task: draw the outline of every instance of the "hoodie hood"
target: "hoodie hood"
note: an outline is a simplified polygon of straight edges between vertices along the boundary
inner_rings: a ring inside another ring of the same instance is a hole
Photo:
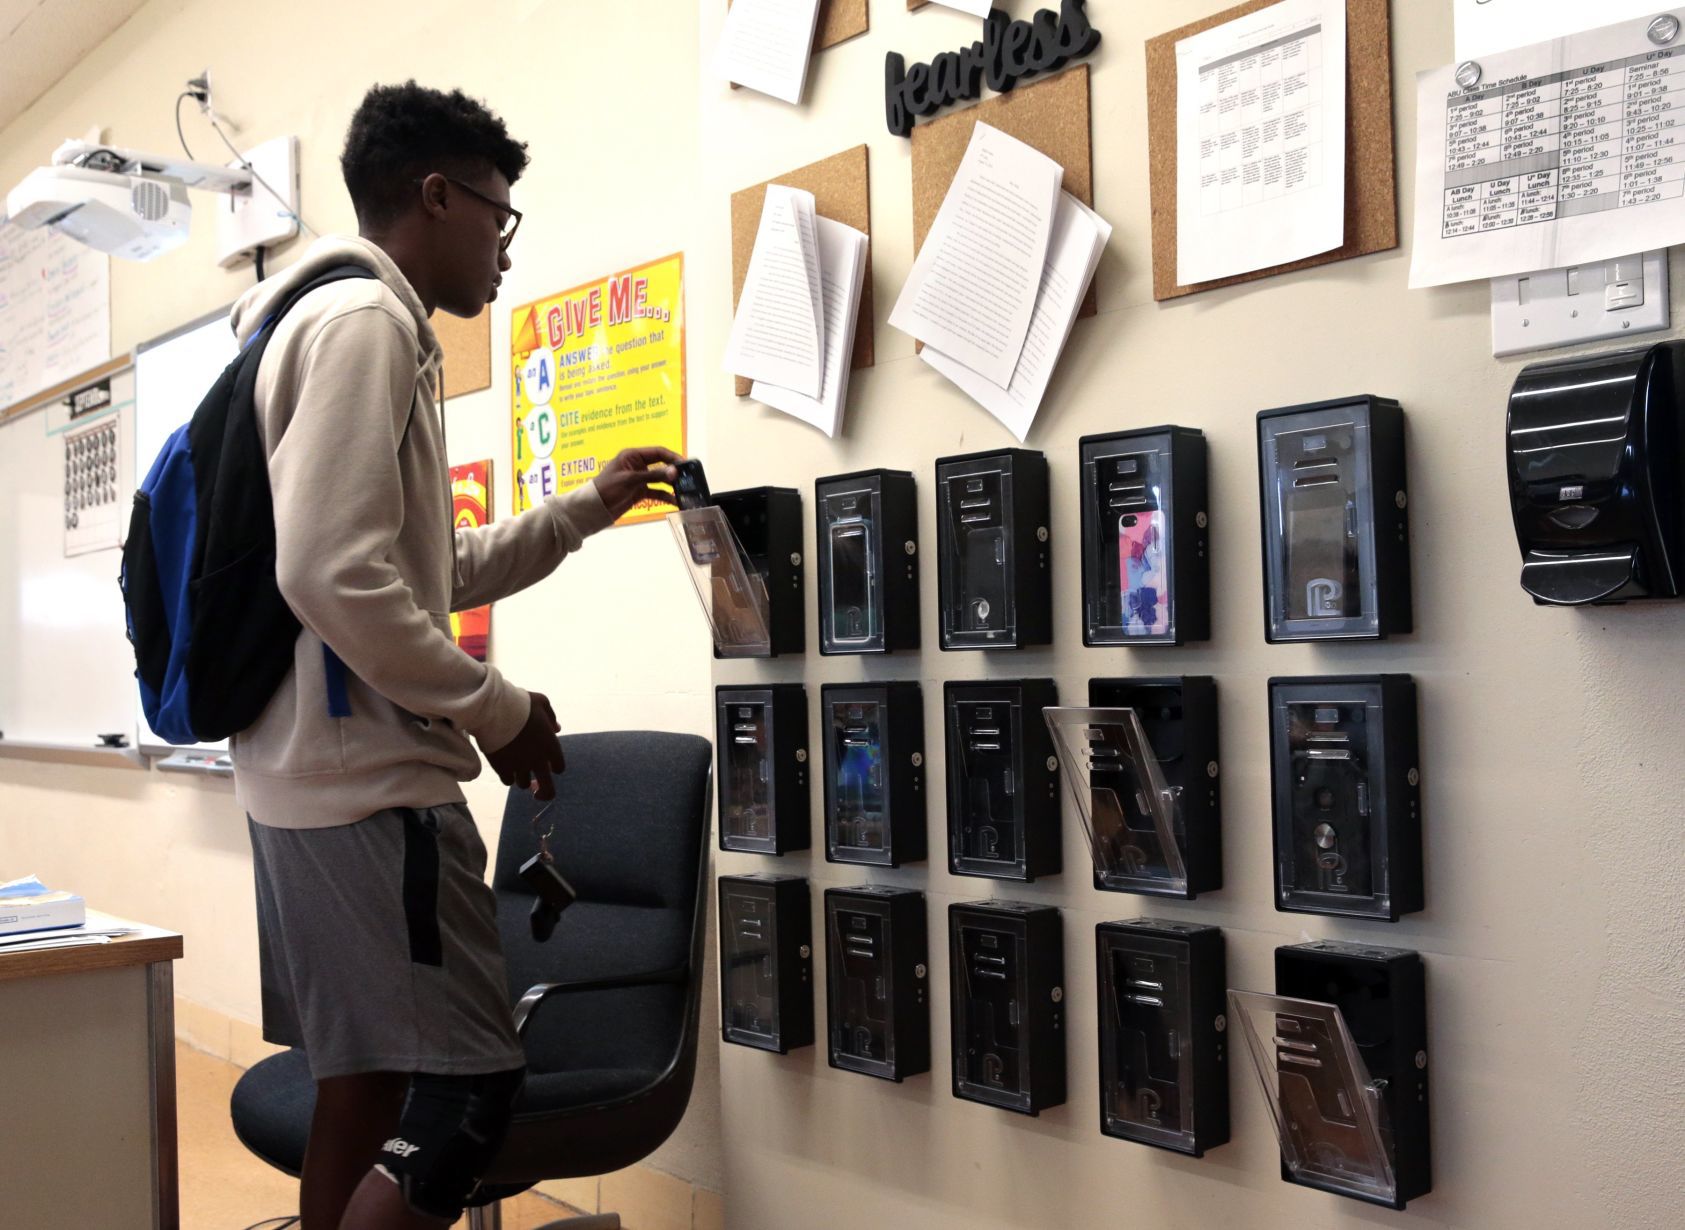
[[[297,262],[246,291],[231,310],[231,321],[238,343],[243,347],[290,294],[328,270],[347,264],[367,267],[394,295],[415,322],[421,364],[429,365],[438,359],[440,347],[423,305],[410,283],[383,249],[362,237],[329,235],[315,241]]]

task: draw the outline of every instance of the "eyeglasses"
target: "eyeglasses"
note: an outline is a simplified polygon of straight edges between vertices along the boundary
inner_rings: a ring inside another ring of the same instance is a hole
[[[461,181],[449,176],[441,176],[449,183],[504,214],[500,229],[500,251],[507,251],[522,220],[522,213],[505,202],[497,200]],[[415,179],[414,183],[418,185],[425,181],[424,177]]]

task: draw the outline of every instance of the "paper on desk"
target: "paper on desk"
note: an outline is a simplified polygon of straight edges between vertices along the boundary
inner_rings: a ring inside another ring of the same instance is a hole
[[[81,943],[104,943],[113,938],[137,933],[139,928],[125,923],[107,926],[87,925],[48,929],[0,936],[0,953],[28,950],[37,947],[55,947],[70,946]]]
[[[1414,288],[1555,269],[1685,243],[1685,40],[1660,48],[1647,38],[1648,16],[1544,43],[1480,58],[1481,80],[1468,89],[1457,85],[1455,64],[1419,74],[1415,221],[1410,286]]]
[[[54,932],[34,932],[22,937],[16,937],[5,943],[0,943],[0,955],[12,953],[92,945],[109,944],[112,938],[103,934],[58,933]]]
[[[1002,388],[927,344],[920,356],[985,408],[1023,442],[1027,436],[1112,229],[1110,224],[1068,193],[1061,193],[1050,239],[1049,251],[1025,346],[1009,384]]]
[[[1651,18],[1668,6],[1657,0],[1597,0],[1596,4],[1581,0],[1455,0],[1455,58],[1460,61],[1562,37],[1597,26],[1637,17]]]
[[[811,424],[834,438],[839,430],[846,401],[859,308],[865,276],[868,239],[863,232],[831,219],[815,216],[823,294],[825,347],[820,397],[815,398],[763,381],[756,381],[750,390],[753,398]]]
[[[1177,283],[1190,285],[1292,262],[1340,247],[1344,242],[1346,162],[1346,0],[1285,0],[1177,43]]]
[[[0,898],[11,897],[27,897],[42,894],[51,891],[37,876],[32,874],[0,884]]]
[[[767,188],[761,218],[725,356],[726,371],[817,397],[821,394],[824,350],[824,304],[813,195],[804,191],[773,184]]]
[[[796,105],[801,101],[816,25],[819,0],[732,0],[715,60],[715,72],[729,81]]]
[[[1060,165],[1030,146],[980,121],[888,321],[1003,387],[1009,382],[1025,342],[1039,287],[1063,173]]]

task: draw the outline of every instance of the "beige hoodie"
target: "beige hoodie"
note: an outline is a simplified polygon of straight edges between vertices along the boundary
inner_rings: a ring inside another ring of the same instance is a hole
[[[503,747],[521,730],[531,708],[528,694],[459,649],[450,638],[449,613],[506,597],[542,579],[611,518],[592,484],[557,497],[518,517],[482,529],[453,532],[448,467],[432,391],[441,354],[424,307],[402,273],[379,247],[361,238],[329,237],[317,241],[297,263],[246,293],[232,310],[235,333],[243,345],[291,291],[339,264],[366,265],[377,277],[342,280],[308,294],[276,325],[256,380],[255,407],[267,450],[277,526],[277,574],[281,592],[303,625],[292,670],[255,724],[233,740],[237,799],[257,822],[282,828],[310,828],[349,824],[388,807],[431,807],[464,799],[458,783],[478,776],[482,764],[469,735],[489,751]],[[344,664],[344,704],[333,705],[325,643]]]

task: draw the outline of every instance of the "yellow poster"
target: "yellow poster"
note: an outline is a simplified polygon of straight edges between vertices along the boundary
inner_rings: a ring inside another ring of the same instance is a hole
[[[511,334],[513,407],[514,510],[518,515],[547,497],[585,484],[624,447],[662,445],[684,455],[686,441],[682,254],[676,254],[574,288],[513,310]],[[618,525],[663,518],[670,506],[644,500],[619,521]]]

